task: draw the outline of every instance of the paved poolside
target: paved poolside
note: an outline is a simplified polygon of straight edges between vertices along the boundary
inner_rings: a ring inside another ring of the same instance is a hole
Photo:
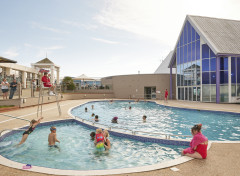
[[[172,171],[170,168],[146,172],[129,174],[115,175],[118,176],[155,176],[159,175],[188,176],[196,176],[200,175],[209,176],[240,176],[240,143],[235,144],[229,143],[213,143],[208,153],[208,158],[205,160],[197,160],[195,159],[183,164],[178,165],[174,166],[181,170],[177,172]],[[168,101],[168,103],[159,100],[158,103],[161,104],[172,106],[197,109],[202,110],[208,110],[210,109],[219,111],[240,112],[240,105],[236,104],[220,104],[220,105],[209,103],[188,102],[176,101]],[[86,102],[90,100],[69,100],[60,102],[62,110],[62,116],[58,117],[57,105],[54,103],[43,105],[43,113],[44,121],[48,121],[53,120],[70,118],[67,113],[69,108]],[[42,176],[47,174],[36,173],[27,171],[19,170],[0,165],[0,176]],[[1,116],[0,117],[0,131],[4,129],[9,129],[23,126],[28,124],[28,122]],[[17,116],[23,116],[23,118],[30,120],[37,117],[36,115],[37,107],[29,107],[5,113],[10,115]]]

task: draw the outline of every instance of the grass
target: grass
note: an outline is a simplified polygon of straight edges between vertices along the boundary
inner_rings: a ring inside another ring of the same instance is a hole
[[[15,106],[13,105],[0,105],[0,108],[13,107]]]

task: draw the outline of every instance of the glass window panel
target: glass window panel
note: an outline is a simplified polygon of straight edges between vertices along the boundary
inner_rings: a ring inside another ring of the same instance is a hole
[[[202,47],[202,58],[204,59],[205,58],[209,58],[209,48],[207,44],[203,44]]]
[[[187,44],[187,22],[184,27],[184,45]]]
[[[210,77],[211,81],[210,79],[211,84],[216,84],[216,72],[210,72],[210,75],[211,79]]]
[[[235,57],[231,57],[231,81],[232,83],[236,83],[236,65],[237,67],[236,62],[236,58]]]
[[[188,46],[188,62],[191,62],[191,43],[189,43]]]
[[[184,65],[184,86],[187,86],[187,80],[188,82],[187,77],[187,66],[188,66],[186,62]]]
[[[180,46],[183,46],[183,31],[180,38]]]
[[[196,85],[196,61],[194,62],[192,62],[192,85]]]
[[[188,28],[188,43],[192,42],[191,41],[191,25],[187,20]]]
[[[193,101],[196,101],[197,90],[196,87],[193,87]]]
[[[202,70],[203,72],[208,71],[209,71],[209,59],[205,59],[203,60],[202,61]]]
[[[216,56],[210,48],[210,57],[216,57]]]
[[[184,63],[183,62],[183,56],[184,52],[183,51],[183,47],[180,47],[180,64]]]
[[[181,88],[181,92],[180,96],[181,100],[184,100],[184,88]]]
[[[199,39],[196,43],[196,59],[199,60],[200,58],[200,41]]]
[[[181,64],[180,63],[180,48],[177,48],[177,65]]]
[[[185,87],[185,100],[188,100],[188,89],[189,88]]]
[[[220,70],[228,70],[228,57],[223,57],[225,58],[221,57],[220,60]]]
[[[237,85],[237,95],[239,98],[240,94],[240,85]]]
[[[195,30],[192,26],[192,41],[195,41]]]
[[[238,56],[237,61],[237,83],[240,83],[240,58]]]
[[[202,72],[202,84],[209,84],[210,83],[209,78],[209,72]]]
[[[228,102],[228,85],[220,85],[220,101],[223,102]]]
[[[205,102],[209,102],[210,100],[210,85],[202,85],[202,91],[203,89],[202,94],[202,101]]]
[[[189,87],[189,92],[188,97],[189,95],[189,101],[192,101],[192,87]]]
[[[231,92],[233,97],[237,96],[236,95],[236,85],[232,85],[231,88]]]
[[[187,61],[187,45],[185,45],[184,48],[184,63],[188,62]]]
[[[192,61],[195,61],[196,59],[195,46],[195,42],[193,42],[192,45]]]
[[[177,74],[177,86],[180,86],[180,74]]]
[[[196,31],[196,40],[199,40],[200,38],[200,37]]]
[[[196,63],[196,77],[197,85],[200,85],[201,80],[200,73],[200,61],[199,59]]]
[[[228,82],[228,71],[220,71],[220,84],[227,84]]]
[[[180,100],[180,96],[181,92],[180,93],[180,88],[178,88],[178,100]]]
[[[180,47],[180,41],[178,41],[177,46],[178,47]]]
[[[211,91],[210,89],[211,93],[211,102],[216,102],[216,85],[211,85]]]
[[[211,58],[210,61],[210,71],[216,71],[216,58]]]
[[[197,101],[200,101],[201,89],[200,87],[197,87]]]

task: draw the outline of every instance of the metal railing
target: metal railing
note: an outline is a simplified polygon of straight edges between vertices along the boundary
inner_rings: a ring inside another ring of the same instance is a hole
[[[131,133],[129,134],[136,135],[138,133],[148,134],[153,135],[158,135],[165,136],[165,139],[170,139],[172,137],[182,137],[187,139],[188,138],[193,137],[189,135],[172,134],[162,133],[158,133],[142,131],[136,131],[129,129],[117,127],[109,126],[96,122],[91,121],[74,116],[76,120],[77,118],[84,123],[88,124],[89,125],[93,125],[91,126],[102,128],[102,127],[112,131],[114,131],[118,132],[117,130],[119,129],[124,131],[124,132],[128,131]]]

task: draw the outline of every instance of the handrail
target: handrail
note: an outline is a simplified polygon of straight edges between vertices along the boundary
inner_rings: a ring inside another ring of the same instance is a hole
[[[6,114],[0,113],[0,115],[13,118],[26,121],[31,122],[30,120],[24,119],[17,117]]]
[[[23,129],[5,129],[0,132],[0,137],[1,137],[3,132],[6,131],[27,131]]]
[[[119,129],[127,131],[129,131],[134,135],[136,135],[136,133],[144,133],[151,134],[160,135],[164,135],[166,139],[170,139],[171,135],[172,137],[174,136],[187,137],[185,138],[189,137],[193,137],[189,135],[170,134],[163,133],[159,133],[148,132],[140,131],[136,131],[124,128],[115,127],[111,126],[103,125],[105,124],[98,123],[83,119],[79,117],[74,116],[76,120],[76,118],[78,118],[83,122],[85,121],[94,126],[96,125],[94,124],[97,124],[101,126],[103,126],[109,129],[110,130]]]

